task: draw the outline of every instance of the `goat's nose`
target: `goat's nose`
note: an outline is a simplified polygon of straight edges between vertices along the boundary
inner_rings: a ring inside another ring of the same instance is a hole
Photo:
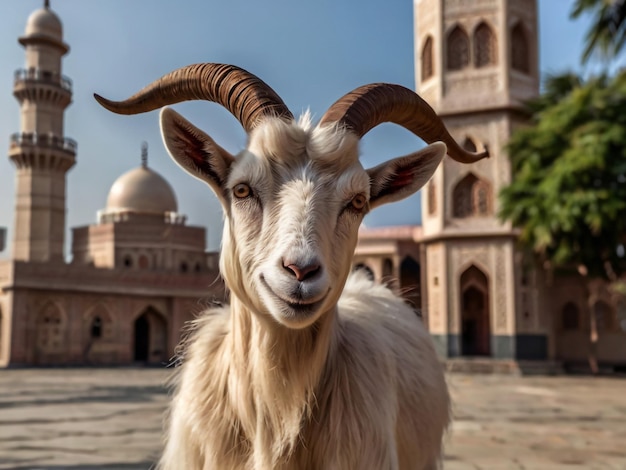
[[[295,276],[297,280],[301,282],[305,280],[310,279],[314,277],[320,272],[321,268],[320,264],[317,262],[312,262],[303,266],[293,263],[287,263],[283,262],[283,268]]]

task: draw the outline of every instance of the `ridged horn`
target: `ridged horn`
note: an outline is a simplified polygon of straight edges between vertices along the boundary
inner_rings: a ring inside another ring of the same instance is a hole
[[[487,149],[480,153],[469,152],[462,148],[452,137],[447,130],[441,119],[431,107],[419,95],[405,87],[399,85],[384,83],[376,83],[362,86],[355,89],[336,101],[327,111],[321,119],[320,124],[337,123],[349,129],[361,137],[378,125],[385,122],[391,122],[402,126],[427,142],[443,141],[447,146],[449,156],[462,163],[472,163],[489,156]]]
[[[293,115],[275,91],[256,76],[236,66],[224,64],[202,63],[180,68],[163,76],[126,100],[118,102],[108,100],[94,93],[95,99],[105,108],[115,113],[128,115],[151,111],[167,105],[190,100],[206,100],[218,103],[231,112],[239,121],[248,133],[265,117],[270,116],[293,120]]]

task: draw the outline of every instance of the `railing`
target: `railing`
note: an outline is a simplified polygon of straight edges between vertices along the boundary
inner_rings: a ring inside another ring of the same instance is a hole
[[[77,149],[77,142],[70,138],[65,138],[50,134],[24,133],[15,133],[10,136],[10,144],[11,148],[23,145],[34,145],[58,149],[69,151],[75,154]]]
[[[27,81],[31,81],[61,86],[64,89],[70,92],[72,91],[72,81],[67,77],[57,73],[36,68],[31,68],[27,69],[19,69],[14,72],[14,85]]]

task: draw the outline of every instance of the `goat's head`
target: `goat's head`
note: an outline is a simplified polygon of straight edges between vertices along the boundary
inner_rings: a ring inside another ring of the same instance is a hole
[[[153,110],[165,105],[193,99],[206,99],[223,105],[240,121],[248,133],[248,145],[238,156],[232,156],[207,135],[168,107],[161,112],[161,128],[165,144],[175,161],[187,171],[210,185],[224,206],[225,218],[221,263],[222,274],[233,294],[255,311],[288,327],[301,328],[311,324],[336,303],[349,273],[360,224],[365,214],[374,207],[404,198],[418,190],[432,175],[446,152],[454,159],[468,163],[483,158],[486,154],[470,154],[458,146],[433,110],[415,93],[399,85],[375,84],[359,87],[333,104],[315,127],[306,114],[297,122],[277,94],[256,76],[234,66],[215,64],[197,64],[171,72],[124,102],[111,102],[96,95],[96,99],[107,109],[122,114],[133,114]],[[421,151],[389,161],[365,171],[358,161],[358,140],[371,129],[386,121],[400,124],[431,144]]]

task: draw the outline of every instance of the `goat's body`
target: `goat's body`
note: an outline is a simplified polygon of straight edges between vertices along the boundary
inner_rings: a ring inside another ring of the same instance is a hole
[[[196,469],[304,470],[309,469],[435,469],[440,456],[442,436],[449,421],[449,398],[442,370],[428,333],[415,313],[388,289],[372,283],[361,275],[351,275],[335,312],[322,316],[317,324],[301,330],[289,330],[269,319],[260,320],[240,305],[233,316],[229,307],[207,312],[199,320],[186,348],[170,418],[168,440],[160,465],[163,470]]]
[[[159,468],[169,470],[409,469],[430,470],[438,465],[443,434],[449,421],[449,399],[443,372],[428,333],[412,310],[387,289],[356,275],[350,276],[360,223],[371,209],[406,198],[420,189],[433,175],[446,153],[459,162],[474,162],[489,155],[467,152],[455,142],[436,113],[414,92],[398,85],[380,83],[360,86],[334,103],[315,126],[307,112],[297,121],[279,96],[257,77],[238,67],[222,64],[195,64],[169,73],[121,103],[96,97],[105,107],[119,113],[133,114],[192,99],[204,99],[222,104],[241,122],[248,134],[247,147],[234,157],[210,137],[170,108],[161,112],[161,126],[165,144],[175,161],[190,174],[209,184],[225,209],[220,271],[233,299],[229,308],[209,310],[197,321],[187,343],[169,420],[169,437]],[[399,124],[432,144],[423,149],[364,170],[358,159],[359,138],[383,121]]]

